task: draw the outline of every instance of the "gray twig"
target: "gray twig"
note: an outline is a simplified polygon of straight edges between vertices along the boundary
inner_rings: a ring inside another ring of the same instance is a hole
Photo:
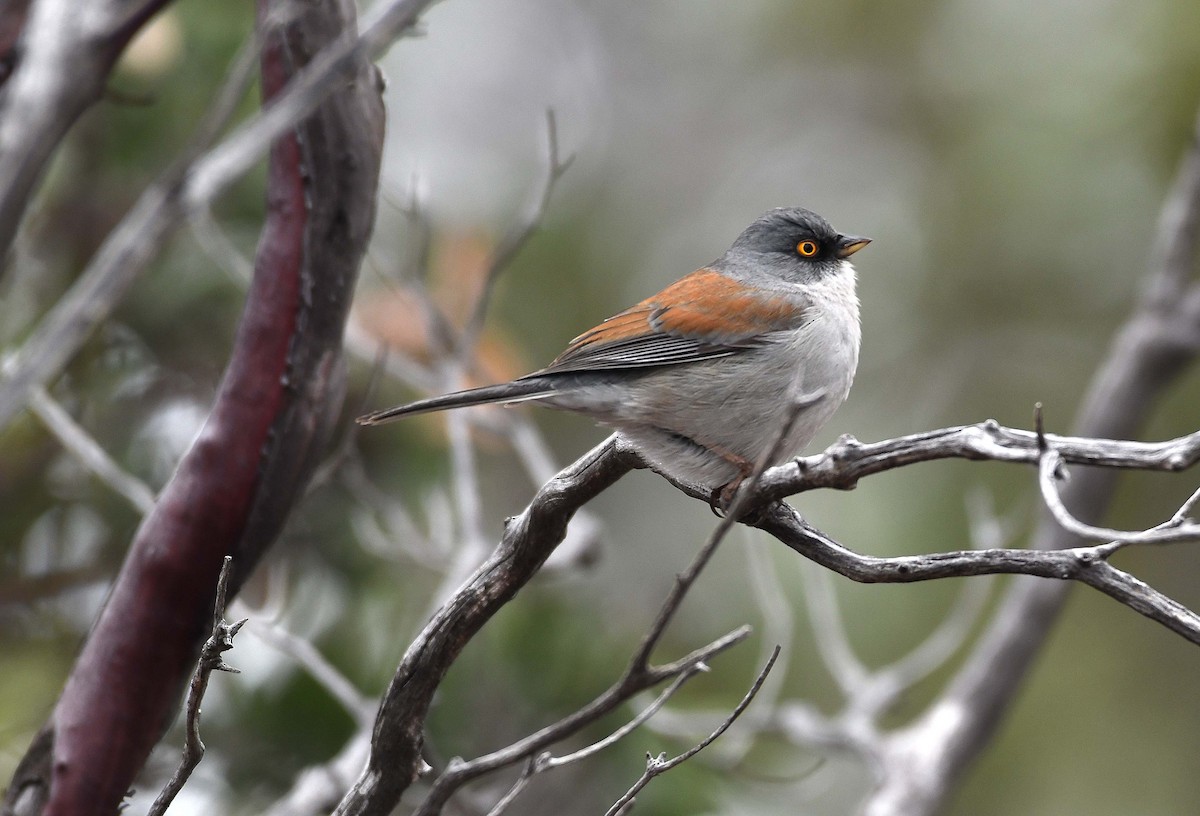
[[[647,754],[647,769],[628,791],[606,812],[606,816],[615,816],[626,811],[636,795],[656,777],[669,771],[692,758],[719,738],[747,708],[757,694],[774,664],[779,652],[778,645],[771,657],[756,678],[750,689],[730,714],[706,738],[683,753],[668,759],[662,753],[656,757]]]
[[[748,637],[750,633],[749,627],[741,627],[671,663],[655,666],[640,662],[636,656],[618,680],[598,697],[572,714],[500,750],[466,761],[459,759],[452,760],[435,782],[415,816],[432,816],[439,813],[455,792],[465,784],[484,775],[537,756],[539,752],[577,732],[611,711],[641,691],[671,678],[675,683],[659,698],[664,701],[677,686],[693,676],[714,657]],[[596,745],[569,759],[555,761],[549,757],[535,762],[534,773],[587,756],[615,741],[657,710],[653,704],[644,714]]]
[[[574,156],[561,157],[556,116],[553,108],[546,110],[546,136],[547,146],[545,179],[536,197],[532,199],[524,214],[499,242],[492,255],[489,267],[484,278],[484,284],[461,335],[461,347],[466,357],[474,346],[482,329],[496,281],[520,251],[544,219],[550,197],[557,182],[574,161]]]
[[[583,760],[596,754],[610,746],[645,723],[690,679],[697,674],[707,670],[707,665],[701,661],[690,665],[677,675],[669,686],[659,693],[656,698],[632,719],[604,738],[569,754],[556,757],[547,751],[530,758],[521,774],[511,787],[489,812],[487,816],[500,816],[537,774]]]
[[[98,442],[79,425],[61,405],[40,385],[31,392],[30,407],[49,432],[57,438],[61,445],[103,482],[124,498],[143,516],[149,513],[155,505],[155,493],[143,482],[122,468],[108,454]]]
[[[1167,544],[1196,539],[1200,534],[1200,525],[1186,523],[1187,515],[1199,490],[1165,522],[1141,531],[1124,531],[1087,524],[1074,517],[1066,506],[1057,488],[1057,483],[1067,478],[1063,458],[1049,445],[1039,460],[1039,486],[1043,500],[1057,522],[1067,531],[1081,538],[1111,543],[1104,550],[1110,553],[1131,544]]]
[[[280,652],[292,658],[352,717],[359,728],[369,728],[373,718],[375,708],[374,701],[363,696],[350,680],[328,661],[310,641],[294,634],[275,623],[256,620],[248,631]]]
[[[212,633],[203,646],[197,667],[190,683],[186,707],[186,737],[183,755],[180,764],[163,790],[155,800],[148,812],[148,816],[162,816],[203,758],[206,749],[199,735],[200,706],[207,689],[210,675],[214,671],[241,673],[237,669],[225,663],[221,655],[233,647],[233,638],[248,620],[244,619],[229,625],[224,619],[227,587],[233,558],[225,555],[217,586]]]

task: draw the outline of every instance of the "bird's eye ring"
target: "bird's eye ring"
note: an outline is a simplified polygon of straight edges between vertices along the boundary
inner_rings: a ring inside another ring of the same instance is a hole
[[[798,243],[795,250],[803,257],[808,258],[815,256],[819,251],[819,246],[815,241],[806,239]]]

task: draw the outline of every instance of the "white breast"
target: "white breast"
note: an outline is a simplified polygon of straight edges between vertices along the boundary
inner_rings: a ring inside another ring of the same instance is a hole
[[[847,397],[856,370],[860,343],[859,308],[852,265],[845,261],[840,272],[804,288],[812,309],[802,329],[780,334],[764,347],[709,361],[661,369],[621,384],[587,389],[587,410],[579,403],[561,406],[587,413],[620,430],[658,468],[693,483],[719,488],[743,474],[733,460],[755,462],[770,449],[787,421],[796,398],[806,402],[773,465],[797,456]]]

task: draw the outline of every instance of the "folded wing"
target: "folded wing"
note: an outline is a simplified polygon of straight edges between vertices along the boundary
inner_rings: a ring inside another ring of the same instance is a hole
[[[762,345],[772,333],[796,329],[805,322],[807,308],[793,296],[754,289],[713,270],[701,269],[574,339],[565,351],[548,366],[527,376],[532,377],[560,373],[640,368],[691,362],[727,356]]]

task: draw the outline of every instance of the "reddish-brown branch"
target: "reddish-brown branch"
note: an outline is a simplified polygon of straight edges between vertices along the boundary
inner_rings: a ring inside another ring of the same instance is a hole
[[[30,0],[12,0],[0,7],[0,87],[4,84],[13,71],[16,61],[16,45],[26,20]]]
[[[169,724],[209,624],[216,578],[224,555],[234,555],[236,568],[229,591],[235,592],[280,528],[327,440],[329,423],[341,398],[340,338],[357,270],[372,224],[382,136],[382,108],[375,71],[364,62],[356,76],[272,147],[268,175],[268,211],[252,281],[229,365],[205,428],[137,533],[108,601],[73,668],[40,748],[49,750],[53,767],[34,774],[26,761],[4,805],[13,809],[18,796],[48,796],[44,814],[114,813],[156,741]],[[265,35],[262,61],[264,95],[274,97],[322,46],[354,27],[353,4],[340,0],[303,4],[303,13]],[[262,20],[280,0],[261,0]]]

